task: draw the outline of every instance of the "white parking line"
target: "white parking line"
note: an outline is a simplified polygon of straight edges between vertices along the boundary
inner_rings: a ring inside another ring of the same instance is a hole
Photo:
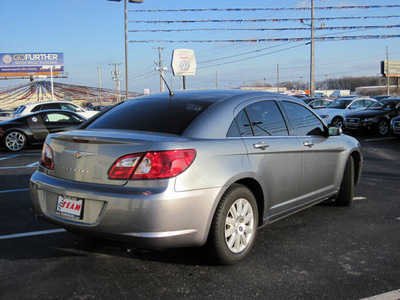
[[[11,239],[16,238],[33,236],[40,235],[44,235],[49,234],[66,232],[66,230],[64,229],[55,229],[51,230],[43,231],[29,232],[25,233],[15,234],[0,236],[0,240]]]
[[[25,188],[27,189],[20,189],[8,190],[0,191],[0,195],[2,193],[7,193],[18,192],[25,191],[29,191],[29,188]]]
[[[386,293],[370,297],[361,299],[362,300],[396,300],[400,299],[400,290],[396,290],[394,291],[393,291]]]
[[[20,155],[15,155],[11,156],[7,156],[0,158],[0,160],[4,160],[10,158],[17,157]]]
[[[368,198],[362,197],[354,197],[353,200],[365,200]]]
[[[395,139],[395,137],[384,137],[386,138],[381,138],[367,139],[365,140],[366,142],[373,141],[388,140]]]

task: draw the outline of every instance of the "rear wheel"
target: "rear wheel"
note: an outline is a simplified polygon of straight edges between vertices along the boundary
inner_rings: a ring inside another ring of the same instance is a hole
[[[353,201],[354,193],[354,161],[353,157],[350,156],[346,164],[346,165],[343,178],[341,184],[339,193],[337,196],[335,200],[336,205],[341,206],[351,206]]]
[[[6,148],[10,151],[14,151],[14,152],[22,150],[25,147],[26,143],[26,138],[24,134],[18,131],[11,131],[5,135],[4,142]]]
[[[227,189],[218,206],[211,226],[207,245],[211,251],[212,257],[218,264],[233,264],[238,262],[248,255],[254,243],[256,236],[258,224],[258,207],[254,196],[248,188],[239,184],[234,184]]]
[[[379,135],[382,135],[383,136],[387,134],[389,130],[389,122],[388,124],[387,120],[383,119],[378,122],[378,127],[377,127]]]

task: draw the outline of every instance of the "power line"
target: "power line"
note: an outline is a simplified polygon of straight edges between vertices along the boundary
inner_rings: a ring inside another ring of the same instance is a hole
[[[265,38],[257,39],[259,38],[251,39],[243,39],[211,40],[130,40],[129,43],[192,43],[247,43],[270,42],[290,42],[309,41],[312,39],[304,36],[300,38]],[[400,35],[363,35],[361,36],[340,36],[332,37],[328,36],[324,37],[316,37],[313,39],[320,41],[328,41],[351,40],[378,39],[400,38]]]
[[[224,11],[230,12],[237,11],[280,11],[284,10],[291,11],[296,10],[294,11],[303,10],[311,10],[311,7],[295,7],[297,8],[289,7],[284,8],[208,8],[186,9],[150,9],[132,10],[128,10],[128,12],[187,12],[193,12]],[[399,8],[400,5],[369,5],[367,6],[345,6],[323,7],[314,7],[315,10],[327,10],[348,9],[367,9],[390,8]]]
[[[303,27],[297,28],[208,28],[186,29],[157,29],[129,30],[129,32],[136,32],[134,33],[143,32],[183,32],[206,31],[298,31],[296,30],[303,31],[309,31],[309,28]],[[341,26],[327,27],[323,26],[314,28],[316,30],[339,30],[362,29],[387,29],[400,28],[400,25],[378,25],[376,26]]]
[[[136,23],[159,24],[168,24],[181,23],[185,24],[200,23],[242,23],[275,22],[273,23],[280,22],[300,22],[311,21],[311,18],[281,18],[271,19],[224,19],[223,20],[217,19],[190,20],[129,20],[128,23]],[[383,19],[400,18],[400,15],[393,15],[389,16],[363,16],[341,17],[328,17],[314,18],[314,21],[320,21],[343,20],[371,19]]]

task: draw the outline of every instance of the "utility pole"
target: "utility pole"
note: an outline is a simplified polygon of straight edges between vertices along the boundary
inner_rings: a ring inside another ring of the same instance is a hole
[[[311,0],[311,45],[310,64],[310,96],[313,97],[314,97],[315,91],[314,71],[314,67],[315,53],[314,55],[315,48],[314,43],[315,41],[314,37],[315,33],[314,22],[314,0]]]
[[[389,59],[388,48],[386,45],[386,68],[387,84],[387,95],[390,95],[390,81],[389,64]]]
[[[120,102],[120,83],[121,79],[117,76],[121,75],[121,72],[117,70],[117,66],[123,64],[121,63],[111,63],[108,65],[113,65],[115,69],[114,71],[111,71],[111,73],[116,84],[117,98],[117,102]]]
[[[164,90],[164,82],[162,78],[164,78],[164,71],[168,69],[166,67],[162,67],[162,53],[160,52],[166,48],[164,47],[153,47],[153,49],[158,49],[159,55],[158,69],[157,67],[156,70],[160,72],[160,92],[163,92]],[[156,61],[155,64],[157,65]]]
[[[101,84],[101,80],[100,69],[101,69],[99,65],[98,70],[98,75],[99,91],[99,100],[101,106],[102,104],[102,99]]]
[[[277,92],[280,93],[280,90],[279,83],[280,85],[279,80],[279,64],[277,64]]]

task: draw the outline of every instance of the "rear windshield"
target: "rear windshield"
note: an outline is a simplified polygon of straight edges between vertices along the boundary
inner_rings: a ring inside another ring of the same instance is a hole
[[[215,102],[212,101],[198,100],[172,99],[171,104],[169,99],[140,99],[136,100],[130,100],[122,104],[115,107],[89,124],[86,129],[110,129],[144,131],[181,135],[192,121],[208,107]]]

